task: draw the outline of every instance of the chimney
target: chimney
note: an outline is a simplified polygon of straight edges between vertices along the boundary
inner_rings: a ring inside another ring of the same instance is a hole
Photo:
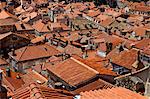
[[[138,54],[138,61],[140,62],[141,61],[140,56],[140,49],[137,54]]]
[[[15,49],[12,49],[12,56],[16,56],[15,51]]]
[[[86,49],[83,53],[83,59],[87,58],[88,56],[87,50]]]
[[[7,89],[6,88],[2,86],[2,76],[3,78],[2,74],[3,70],[0,70],[0,99],[7,99]]]
[[[121,44],[119,48],[119,52],[125,51],[124,50],[124,49],[122,45]]]
[[[8,67],[6,70],[6,75],[7,77],[11,77],[11,71]]]
[[[47,39],[45,35],[44,38],[44,42],[47,42]]]

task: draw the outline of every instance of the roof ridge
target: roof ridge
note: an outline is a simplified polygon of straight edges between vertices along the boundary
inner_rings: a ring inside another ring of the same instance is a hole
[[[24,37],[23,34],[13,33],[11,34],[13,34],[20,37],[27,39],[30,39],[25,35]]]
[[[44,27],[47,25],[42,22],[42,21],[40,22],[44,25],[43,26],[40,31],[41,32],[44,28]]]
[[[19,61],[27,49],[27,45],[24,50],[18,59]]]
[[[0,36],[4,36],[3,35],[5,36],[1,38],[1,40],[10,35],[14,33],[10,32],[7,32],[9,33],[0,34]]]
[[[85,67],[90,70],[96,73],[97,74],[99,74],[99,72],[97,71],[85,64],[72,57],[71,58],[71,59]]]

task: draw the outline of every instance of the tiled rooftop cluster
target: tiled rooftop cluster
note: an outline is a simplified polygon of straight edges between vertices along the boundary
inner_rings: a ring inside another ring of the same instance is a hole
[[[86,0],[0,0],[0,99],[5,99],[7,98],[16,99],[88,99],[147,99],[150,95],[150,83],[149,78],[150,68],[150,1],[145,2],[141,0],[140,2],[134,2],[134,0],[104,0],[104,3],[100,3],[95,0],[91,2],[86,2]]]

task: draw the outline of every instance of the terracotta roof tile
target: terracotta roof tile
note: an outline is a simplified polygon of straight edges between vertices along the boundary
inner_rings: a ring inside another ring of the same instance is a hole
[[[127,89],[120,87],[115,87],[117,88],[113,88],[109,89],[110,88],[106,89],[104,89],[100,90],[102,89],[86,92],[82,92],[80,93],[81,97],[80,99],[133,99],[133,97],[136,99],[148,99],[148,98],[137,93],[131,91]]]
[[[92,78],[93,77],[94,77],[98,74],[99,74],[98,72],[88,66],[81,62],[73,58],[72,58],[65,60],[66,61],[59,63],[61,64],[57,64],[54,66],[47,66],[47,69],[52,72],[57,76],[64,80],[65,81],[69,84],[73,86],[79,85],[78,84],[88,80]]]
[[[150,39],[144,39],[140,41],[137,42],[137,44],[136,42],[134,46],[137,48],[142,50],[150,45]]]
[[[0,58],[0,66],[7,65],[8,65],[8,62],[2,58]]]
[[[132,30],[136,33],[137,36],[145,36],[146,32],[147,29],[142,27],[136,27]]]
[[[58,90],[49,88],[45,86],[37,85],[36,83],[32,83],[26,87],[23,87],[15,91],[14,96],[13,94],[12,99],[71,99],[73,98],[73,94],[70,93],[66,91],[62,90]]]
[[[11,35],[15,35],[29,40],[29,39],[26,35],[22,34],[12,33],[14,32],[7,32],[9,33],[0,34],[0,40],[1,40]]]
[[[122,66],[128,69],[132,69],[133,68],[132,65],[137,61],[138,55],[138,51],[134,49],[132,49],[128,51],[123,51],[119,53],[119,52],[118,50],[118,54],[115,58],[115,56],[111,57],[112,62],[120,66]],[[114,53],[115,55],[115,52]]]
[[[20,23],[16,23],[15,26],[17,30],[17,31],[26,30],[32,30],[33,31],[34,30],[31,25],[27,24]],[[22,26],[23,26],[23,27],[22,28]]]
[[[100,23],[101,26],[106,27],[113,23],[115,20],[112,18],[110,17],[105,20],[102,20]]]
[[[31,40],[31,43],[35,44],[41,42],[45,40],[45,37],[43,36],[39,36]]]
[[[33,24],[32,27],[39,32],[50,32],[50,30],[46,27],[49,25],[47,25],[43,23],[42,24],[42,20],[39,20]]]
[[[3,9],[0,13],[0,19],[13,18],[18,20],[18,18],[14,15],[13,15],[10,13],[4,10]]]
[[[100,11],[99,10],[95,11],[93,10],[89,10],[87,14],[87,15],[91,17],[95,17],[99,15],[100,13]]]
[[[26,74],[22,76],[22,78],[26,85],[28,85],[32,83],[37,83],[42,85],[46,85],[47,81],[48,82],[47,78],[46,78],[37,72],[33,70],[30,71],[26,73]]]
[[[24,61],[37,59],[44,58],[59,54],[60,52],[53,47],[47,44],[43,44],[43,45],[32,46],[28,46],[15,50],[15,56],[12,56],[12,58],[13,58],[17,61]],[[11,56],[11,53],[8,54]],[[29,56],[31,57],[28,57]]]
[[[142,52],[143,53],[150,56],[150,44],[149,46],[145,48]]]
[[[95,81],[90,83],[75,90],[72,92],[78,94],[82,92],[93,90],[101,89],[105,89],[115,87],[113,85],[101,79],[99,79]]]
[[[9,91],[13,92],[14,91],[18,89],[24,85],[25,83],[22,78],[20,79],[17,78],[17,76],[20,76],[21,78],[22,74],[21,73],[17,73],[10,70],[10,78],[8,75],[7,77],[6,70],[5,68],[3,74],[4,72],[4,75],[3,78],[4,76],[3,81],[4,85],[6,85]]]
[[[134,6],[131,6],[131,10],[141,11],[145,12],[149,12],[150,11],[150,7],[149,6],[145,6],[138,5]]]
[[[71,45],[67,45],[64,49],[63,51],[66,53],[72,55],[70,56],[75,55],[82,56],[82,50],[81,49]]]
[[[117,74],[111,70],[107,68],[106,68],[104,64],[108,64],[107,61],[107,59],[106,58],[102,58],[97,56],[97,57],[90,58],[92,57],[90,57],[86,59],[83,59],[79,57],[74,55],[73,57],[78,60],[82,62],[92,68],[97,71],[102,75],[106,75],[117,76]]]
[[[61,23],[61,26],[64,31],[70,30],[70,28],[66,25],[63,23]]]

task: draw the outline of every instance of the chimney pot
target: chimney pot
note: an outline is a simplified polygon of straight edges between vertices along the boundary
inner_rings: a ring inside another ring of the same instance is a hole
[[[6,71],[6,75],[9,77],[11,77],[11,72],[9,68],[7,68]]]
[[[12,56],[13,56],[17,55],[15,53],[15,49],[12,49]]]

